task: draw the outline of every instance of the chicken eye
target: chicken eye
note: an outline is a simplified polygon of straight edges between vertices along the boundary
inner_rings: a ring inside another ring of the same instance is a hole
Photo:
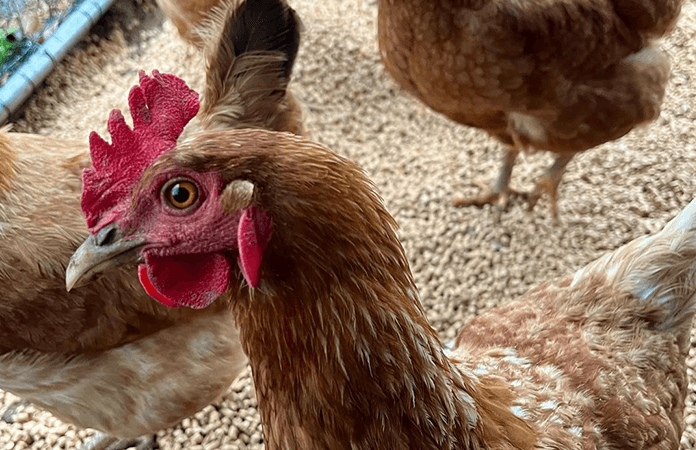
[[[167,186],[164,194],[166,200],[169,205],[176,209],[182,210],[187,208],[194,204],[198,198],[198,189],[192,182],[179,180],[171,183]]]

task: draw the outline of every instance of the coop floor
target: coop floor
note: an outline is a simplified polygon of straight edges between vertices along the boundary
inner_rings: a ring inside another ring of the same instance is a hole
[[[304,21],[305,30],[293,87],[306,105],[307,124],[315,139],[360,163],[375,181],[401,227],[400,232],[430,319],[446,340],[451,338],[469,316],[519,296],[536,283],[567,273],[638,236],[657,230],[696,194],[696,1],[687,0],[677,31],[663,44],[672,58],[673,72],[661,116],[656,122],[621,139],[583,154],[572,161],[560,190],[560,226],[554,228],[545,200],[529,215],[523,203],[514,201],[502,214],[496,208],[453,208],[450,203],[455,196],[477,193],[474,178],[492,181],[503,148],[480,131],[455,125],[408,97],[385,73],[379,59],[375,37],[376,2],[363,0],[290,0]],[[198,53],[179,40],[172,25],[136,19],[153,5],[143,2],[129,9],[130,0],[119,0],[119,11],[95,30],[106,37],[86,39],[57,69],[31,99],[14,130],[85,140],[92,129],[106,135],[105,123],[111,109],[127,110],[127,91],[137,80],[137,70],[170,72],[184,78],[195,90],[202,87],[204,66]],[[173,429],[160,431],[157,441],[163,450],[186,448],[260,449],[261,432],[248,371],[223,399]],[[74,448],[93,431],[76,429],[31,406],[19,411],[15,425],[0,423],[0,447],[16,441],[15,449]],[[512,177],[516,187],[531,188],[534,178],[551,161],[547,154],[521,160]],[[682,448],[694,448],[696,441],[696,372],[690,368],[690,390]],[[696,341],[693,341],[689,366],[696,369]],[[7,406],[15,397],[0,392],[0,398]]]

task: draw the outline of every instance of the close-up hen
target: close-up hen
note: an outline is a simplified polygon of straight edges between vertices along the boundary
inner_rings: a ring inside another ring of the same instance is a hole
[[[506,146],[499,175],[493,186],[479,196],[455,199],[458,206],[505,202],[511,194],[518,194],[509,186],[512,170],[519,152],[550,151],[556,155],[555,161],[537,181],[532,192],[527,194],[530,210],[543,193],[549,194],[552,216],[557,221],[558,187],[568,164],[576,154],[621,137],[636,127],[653,121],[659,116],[670,72],[669,59],[656,41],[674,29],[684,0],[643,0],[631,2],[616,0],[549,0],[517,1],[501,0],[435,1],[379,0],[378,33],[381,57],[388,71],[403,88],[434,110],[463,125],[482,129]]]
[[[115,271],[65,292],[64,271],[69,258],[88,234],[80,208],[81,172],[91,165],[86,141],[61,140],[46,136],[12,132],[0,128],[0,387],[72,424],[104,432],[84,447],[89,450],[126,448],[137,443],[139,449],[153,448],[153,434],[179,423],[221,397],[246,365],[233,318],[224,304],[200,311],[168,308],[153,302],[142,289],[133,268]],[[191,136],[200,130],[251,127],[302,132],[302,119],[287,89],[299,42],[300,23],[296,13],[281,0],[251,3],[227,3],[215,11],[206,29],[208,63],[201,111],[198,94],[186,88],[179,90],[180,100],[188,105],[185,121],[166,122],[167,117],[151,117],[180,134],[189,120],[194,120],[184,132]],[[147,95],[159,95],[153,87]],[[119,169],[127,171],[131,161]]]
[[[170,75],[141,75],[140,85],[130,90],[129,103],[134,125],[132,131],[119,113],[109,118],[110,144],[94,133],[89,140],[95,168],[84,171],[82,206],[91,234],[70,260],[65,277],[69,289],[98,272],[110,272],[135,261],[142,286],[156,301],[174,307],[208,308],[221,305],[229,307],[239,328],[242,346],[250,360],[267,449],[319,449],[636,448],[678,448],[684,424],[683,415],[687,387],[686,360],[696,299],[696,200],[661,230],[628,243],[568,275],[541,284],[521,297],[474,318],[460,332],[450,353],[426,317],[395,222],[367,175],[355,163],[297,135],[261,130],[206,131],[173,146],[177,129],[149,119],[157,113],[168,117],[168,124],[184,121],[190,104],[180,101],[181,81]],[[119,170],[127,158],[136,161],[126,173]],[[155,97],[147,93],[156,82],[162,87]]]

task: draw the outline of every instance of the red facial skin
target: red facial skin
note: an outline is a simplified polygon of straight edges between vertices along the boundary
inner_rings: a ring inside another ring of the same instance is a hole
[[[201,173],[175,167],[156,176],[150,185],[134,194],[137,200],[125,215],[115,221],[125,238],[145,238],[147,243],[140,252],[145,261],[139,268],[140,281],[149,295],[167,306],[186,306],[194,308],[205,308],[229,288],[231,264],[221,251],[235,249],[239,252],[238,263],[244,277],[250,287],[257,287],[260,281],[260,269],[264,249],[272,231],[271,219],[255,205],[229,213],[223,210],[220,200],[223,184],[219,174],[213,171]],[[169,204],[163,191],[175,181],[189,181],[198,188],[198,199],[188,208],[180,210]]]
[[[112,111],[107,126],[113,142],[108,143],[95,133],[90,134],[90,148],[93,166],[83,172],[82,207],[90,233],[96,235],[106,226],[116,222],[124,240],[143,239],[145,243],[140,252],[145,262],[138,269],[141,283],[148,294],[167,306],[206,307],[229,288],[231,264],[221,251],[237,249],[239,266],[248,284],[253,288],[258,286],[263,252],[272,232],[271,219],[255,205],[232,212],[223,211],[219,198],[224,186],[220,175],[215,172],[200,173],[174,166],[164,168],[150,179],[149,185],[136,187],[146,170],[165,153],[175,148],[177,139],[186,125],[199,111],[198,94],[189,88],[184,81],[174,76],[153,71],[152,78],[140,71],[140,86],[134,86],[129,95],[129,105],[134,127],[128,127],[120,111]],[[162,193],[168,183],[181,179],[191,182],[198,188],[198,198],[192,205],[182,210],[174,207],[167,202]]]

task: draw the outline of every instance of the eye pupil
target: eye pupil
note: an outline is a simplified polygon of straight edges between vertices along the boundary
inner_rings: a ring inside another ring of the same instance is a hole
[[[178,182],[172,189],[172,196],[173,200],[177,203],[182,204],[186,203],[190,197],[190,192],[186,189],[182,188]]]

